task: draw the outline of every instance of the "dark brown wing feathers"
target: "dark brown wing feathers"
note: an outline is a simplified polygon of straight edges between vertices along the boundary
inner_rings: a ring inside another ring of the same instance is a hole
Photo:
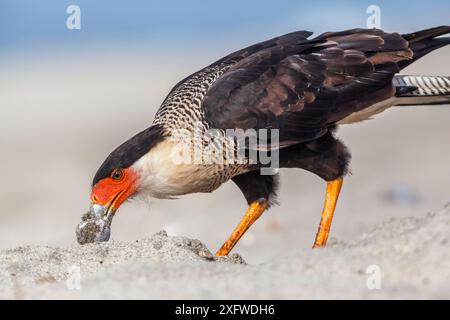
[[[323,135],[336,122],[355,112],[395,95],[392,78],[400,69],[437,47],[449,42],[447,38],[433,38],[439,35],[450,32],[450,27],[441,27],[402,36],[397,33],[388,33],[375,29],[356,29],[339,32],[331,32],[325,33],[312,40],[306,40],[312,34],[304,31],[293,33],[266,41],[236,52],[218,61],[217,63],[234,63],[209,89],[203,101],[203,106],[207,119],[213,127],[225,129],[235,128],[248,129],[275,128],[280,129],[280,141],[282,145],[287,145],[315,139]]]

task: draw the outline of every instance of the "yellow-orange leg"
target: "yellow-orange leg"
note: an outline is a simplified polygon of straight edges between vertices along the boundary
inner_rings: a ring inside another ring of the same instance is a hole
[[[216,253],[216,256],[225,256],[229,253],[239,240],[253,223],[259,218],[266,209],[269,203],[265,200],[259,200],[251,203],[247,211],[242,219],[231,235],[228,239]]]
[[[335,180],[327,182],[327,187],[325,199],[324,206],[320,223],[313,247],[315,248],[325,246],[327,241],[328,236],[330,231],[332,221],[339,195],[343,182],[343,178],[341,177]]]

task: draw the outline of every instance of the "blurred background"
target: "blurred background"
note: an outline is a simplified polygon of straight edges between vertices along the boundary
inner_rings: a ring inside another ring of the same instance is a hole
[[[304,29],[318,33],[366,26],[368,7],[373,4],[380,8],[381,27],[387,31],[410,32],[429,27],[450,23],[450,2],[446,1],[230,1],[162,1],[14,0],[0,0],[0,237],[0,249],[30,244],[64,246],[76,244],[74,230],[82,214],[88,210],[91,178],[106,156],[120,143],[149,126],[157,109],[168,92],[180,79],[227,54],[243,47],[281,34]],[[341,240],[355,239],[375,225],[392,218],[424,215],[429,211],[437,210],[450,200],[450,106],[393,108],[367,122],[341,127],[338,133],[353,153],[352,174],[346,179],[333,226],[332,237]],[[233,183],[228,183],[212,194],[189,195],[177,200],[155,200],[149,205],[142,203],[125,203],[113,223],[113,240],[134,240],[149,236],[164,228],[170,234],[199,238],[213,251],[222,244],[246,210],[246,202]],[[310,248],[320,217],[326,183],[309,173],[296,170],[281,172],[280,205],[268,211],[235,248],[250,262],[258,263],[297,248]],[[403,72],[411,74],[450,75],[450,48],[444,48],[429,55]],[[81,29],[69,30],[66,25],[68,7],[74,4],[81,8]]]

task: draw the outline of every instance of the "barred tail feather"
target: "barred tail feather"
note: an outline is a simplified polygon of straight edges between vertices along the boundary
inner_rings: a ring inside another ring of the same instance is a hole
[[[396,105],[419,105],[442,104],[450,104],[450,77],[440,76],[418,76],[396,75],[393,82],[397,92],[396,97]]]

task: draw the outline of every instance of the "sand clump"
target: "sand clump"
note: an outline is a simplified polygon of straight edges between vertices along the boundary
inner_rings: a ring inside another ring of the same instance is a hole
[[[75,231],[78,243],[82,245],[85,244],[104,241],[108,241],[110,237],[111,232],[110,227],[103,219],[99,219],[92,214],[91,212],[87,212],[82,216],[81,221],[77,226]]]

